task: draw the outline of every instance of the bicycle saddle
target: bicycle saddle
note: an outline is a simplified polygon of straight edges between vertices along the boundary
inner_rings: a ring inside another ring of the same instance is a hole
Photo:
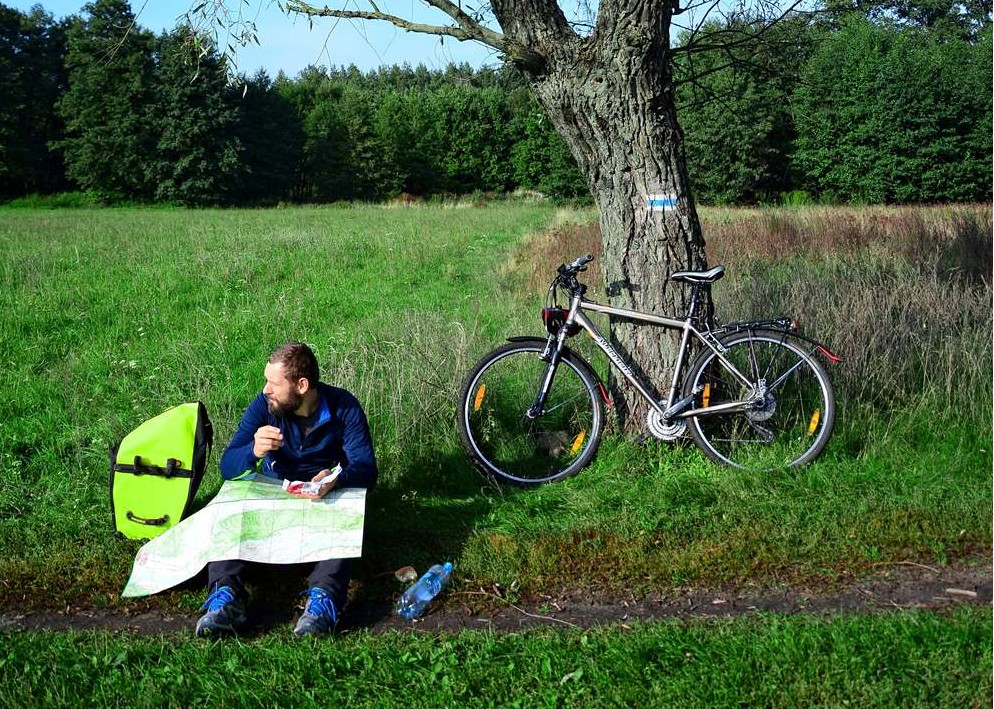
[[[671,274],[670,279],[674,281],[679,281],[698,284],[713,283],[722,278],[725,272],[724,266],[718,265],[706,271],[679,271]]]

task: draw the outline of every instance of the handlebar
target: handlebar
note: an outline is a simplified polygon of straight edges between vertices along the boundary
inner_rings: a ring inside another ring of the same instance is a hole
[[[577,273],[581,272],[586,270],[586,265],[594,260],[594,256],[590,252],[577,258],[570,264],[564,264],[560,265],[557,271],[557,276],[552,285],[550,290],[554,289],[557,285],[561,286],[571,293],[578,292],[582,294],[586,289],[585,285],[580,284],[576,277]]]
[[[567,266],[563,265],[561,269],[565,268],[568,272],[576,273],[585,270],[586,265],[594,260],[592,253],[587,253],[574,260],[574,262]]]

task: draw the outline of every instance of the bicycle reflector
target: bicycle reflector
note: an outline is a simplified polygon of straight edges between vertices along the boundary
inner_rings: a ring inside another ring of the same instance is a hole
[[[570,450],[572,455],[576,455],[581,448],[586,437],[586,429],[584,429],[575,437]]]
[[[568,311],[560,307],[544,307],[542,310],[542,319],[548,332],[553,335],[558,334],[566,322],[568,315]],[[567,336],[572,336],[580,332],[581,328],[578,324],[574,323],[568,328]]]

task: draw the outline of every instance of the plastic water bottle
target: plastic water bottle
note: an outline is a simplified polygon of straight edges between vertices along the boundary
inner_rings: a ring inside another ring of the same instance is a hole
[[[451,562],[447,562],[443,565],[435,564],[415,583],[405,590],[398,600],[395,606],[395,613],[408,620],[412,620],[420,616],[428,605],[440,592],[449,579],[453,566]]]

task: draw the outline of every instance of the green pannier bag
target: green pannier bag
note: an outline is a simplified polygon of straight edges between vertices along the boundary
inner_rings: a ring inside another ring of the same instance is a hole
[[[110,487],[111,503],[116,531],[131,539],[151,539],[175,525],[188,514],[207,465],[213,442],[213,429],[203,402],[195,402],[176,406],[143,423],[123,438],[110,452]]]

